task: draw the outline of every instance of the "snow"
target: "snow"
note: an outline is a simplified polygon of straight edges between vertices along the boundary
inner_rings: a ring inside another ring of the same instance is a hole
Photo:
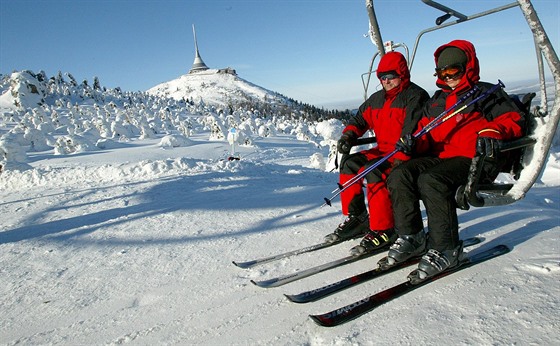
[[[234,99],[247,101],[252,98],[255,98],[262,101],[267,100],[268,102],[281,97],[280,95],[248,82],[234,74],[236,72],[225,73],[213,68],[199,72],[185,74],[174,80],[162,83],[151,88],[147,92],[154,95],[171,97],[179,100],[188,95],[192,101],[197,103],[201,101],[226,106]],[[210,94],[207,89],[213,89]]]
[[[351,303],[403,281],[409,269],[374,280],[313,303],[300,305],[289,302],[284,296],[319,287],[375,267],[379,255],[276,288],[264,289],[251,285],[250,279],[261,280],[303,269],[347,255],[355,241],[247,269],[236,268],[231,262],[259,258],[317,243],[342,220],[338,198],[331,207],[319,207],[336,186],[337,176],[326,163],[331,143],[341,129],[336,121],[323,122],[314,129],[312,124],[275,122],[268,125],[294,129],[262,137],[256,128],[267,121],[252,119],[245,129],[254,128],[249,144],[237,143],[235,149],[241,160],[227,161],[231,148],[226,138],[211,140],[214,127],[198,125],[194,119],[192,132],[160,131],[144,138],[136,128],[131,128],[131,137],[125,139],[109,136],[86,137],[83,125],[74,127],[84,132],[63,133],[60,129],[43,134],[82,140],[91,145],[88,149],[57,153],[54,146],[24,153],[28,159],[23,163],[21,149],[0,175],[2,223],[0,246],[1,344],[132,344],[277,345],[462,344],[484,345],[560,345],[560,250],[560,148],[553,147],[543,175],[522,200],[511,205],[459,211],[461,237],[482,236],[485,242],[466,250],[474,252],[502,243],[512,248],[511,253],[437,281],[342,326],[331,328],[316,326],[307,314],[323,313]],[[18,127],[6,115],[2,124],[5,130]],[[61,106],[57,111],[60,118],[70,110]],[[86,104],[80,111],[85,112],[93,107]],[[147,127],[156,129],[152,118]],[[122,115],[113,110],[112,119]],[[214,122],[222,119],[214,113]],[[53,108],[44,112],[52,116]]]

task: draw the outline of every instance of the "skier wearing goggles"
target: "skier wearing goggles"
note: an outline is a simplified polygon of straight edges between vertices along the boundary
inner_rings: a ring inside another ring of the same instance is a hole
[[[387,184],[394,211],[394,227],[399,237],[389,250],[385,265],[391,265],[415,257],[422,256],[417,269],[411,273],[411,279],[423,279],[437,274],[458,264],[463,250],[459,239],[455,195],[456,190],[467,182],[472,159],[476,154],[485,156],[484,178],[486,182],[492,182],[508,159],[499,150],[500,141],[514,139],[522,136],[523,115],[503,90],[499,89],[487,97],[466,108],[422,137],[405,135],[397,142],[396,149],[410,155],[424,155],[407,161],[393,169],[387,180]],[[455,40],[438,48],[434,53],[436,65],[436,85],[440,88],[424,106],[423,115],[418,124],[418,129],[424,128],[430,121],[454,106],[461,97],[476,88],[465,104],[491,88],[492,84],[479,81],[479,64],[473,44],[463,40]],[[420,208],[420,199],[424,204],[428,221],[428,233],[424,232],[423,220]]]
[[[340,165],[339,181],[341,186],[394,150],[396,141],[402,136],[414,130],[422,114],[422,108],[429,97],[428,93],[410,80],[410,74],[405,57],[400,52],[387,52],[380,60],[376,73],[383,88],[372,94],[360,107],[357,114],[353,117],[345,128],[337,146],[339,152],[344,155]],[[393,167],[410,158],[405,154],[400,152],[365,176],[366,185],[365,194],[362,184],[364,177],[341,193],[342,214],[347,217],[334,231],[324,238],[330,243],[363,236],[362,242],[350,251],[359,254],[387,247],[397,238],[393,228],[393,213],[385,182],[387,176]],[[376,137],[377,147],[350,153],[353,146],[357,144],[358,139],[369,130],[373,131]]]

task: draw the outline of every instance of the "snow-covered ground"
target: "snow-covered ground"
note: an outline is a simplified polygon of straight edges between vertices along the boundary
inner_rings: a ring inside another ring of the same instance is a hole
[[[483,236],[485,242],[467,250],[475,252],[500,243],[513,248],[509,254],[439,280],[342,326],[330,329],[315,325],[307,316],[341,307],[403,281],[408,269],[363,284],[317,302],[300,305],[289,302],[283,295],[313,289],[375,267],[380,255],[276,288],[262,289],[249,282],[294,272],[347,255],[356,241],[243,270],[230,263],[260,258],[318,243],[342,221],[338,198],[331,207],[320,207],[324,197],[330,197],[338,178],[328,154],[342,127],[339,121],[314,122],[303,116],[305,111],[282,107],[259,110],[233,107],[231,115],[200,102],[187,102],[144,93],[130,93],[77,83],[71,75],[48,77],[43,73],[19,72],[0,79],[0,215],[0,345],[80,344],[261,345],[356,345],[387,344],[558,345],[560,321],[560,149],[557,144],[549,154],[544,173],[525,198],[512,205],[460,211],[461,237]],[[233,150],[242,159],[227,161]],[[228,129],[237,128],[236,139]]]
[[[558,149],[551,154],[541,182],[534,186],[523,200],[509,206],[473,209],[460,213],[461,237],[484,236],[485,242],[467,250],[471,252],[504,243],[513,249],[509,254],[445,278],[391,302],[358,319],[333,329],[316,326],[307,316],[311,313],[322,313],[350,303],[404,280],[407,269],[363,284],[317,302],[300,305],[287,301],[283,295],[319,287],[374,267],[380,255],[277,288],[265,289],[252,285],[250,279],[265,279],[302,269],[347,255],[353,242],[247,269],[236,268],[230,261],[253,259],[317,243],[342,220],[338,199],[331,207],[319,207],[336,185],[337,174],[315,168],[309,157],[320,152],[325,158],[328,150],[283,134],[255,140],[253,146],[238,147],[241,161],[223,161],[230,149],[226,141],[208,141],[208,132],[192,135],[190,146],[163,149],[158,138],[131,141],[112,149],[53,156],[51,151],[28,153],[32,169],[1,173],[0,288],[0,343],[6,345],[81,344],[332,345],[440,344],[501,345],[560,345],[560,166]]]

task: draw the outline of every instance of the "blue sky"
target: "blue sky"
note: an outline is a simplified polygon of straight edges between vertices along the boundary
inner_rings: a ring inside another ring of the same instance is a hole
[[[45,71],[48,76],[69,72],[78,80],[99,78],[102,85],[131,91],[146,90],[160,83],[174,79],[188,72],[194,60],[192,24],[196,25],[199,48],[202,58],[210,68],[233,67],[240,77],[258,85],[304,102],[328,108],[341,107],[356,108],[363,99],[362,74],[367,71],[376,48],[365,35],[368,30],[368,18],[364,0],[120,0],[0,0],[0,72],[5,75],[15,70]],[[433,71],[433,51],[440,45],[456,38],[469,40],[475,44],[481,63],[482,79],[493,83],[500,77],[509,88],[519,81],[536,78],[537,73],[532,35],[520,10],[516,8],[443,30],[426,34],[421,39],[412,70],[412,79],[430,92],[435,90]],[[443,14],[417,0],[375,0],[374,4],[384,40],[407,44],[411,52],[419,31],[435,26],[435,18]],[[558,0],[534,0],[533,4],[557,51],[560,33],[560,5]],[[475,0],[460,1],[439,0],[468,16],[514,1]],[[376,79],[369,91],[374,91],[378,84]]]

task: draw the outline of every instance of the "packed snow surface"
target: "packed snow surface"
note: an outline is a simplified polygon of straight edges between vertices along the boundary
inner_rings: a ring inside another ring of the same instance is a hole
[[[263,257],[317,243],[342,220],[338,199],[331,207],[319,208],[323,200],[336,186],[337,175],[311,167],[310,157],[322,151],[316,146],[285,134],[257,140],[253,146],[239,147],[240,160],[224,160],[230,149],[227,141],[210,141],[203,135],[193,136],[189,146],[162,148],[159,139],[134,140],[118,148],[54,157],[47,152],[33,154],[29,170],[4,172],[0,177],[2,221],[0,236],[0,286],[2,313],[0,336],[1,344],[126,344],[289,345],[343,345],[396,344],[551,345],[560,343],[560,285],[559,216],[560,190],[558,153],[552,153],[542,179],[522,201],[504,207],[476,208],[460,213],[461,237],[482,236],[485,242],[467,250],[475,252],[500,243],[512,247],[511,253],[437,281],[340,327],[328,328],[316,326],[307,314],[328,312],[403,281],[409,270],[397,272],[313,303],[300,305],[289,302],[282,296],[312,289],[373,268],[380,255],[280,287],[265,290],[249,283],[300,270],[346,255],[356,241],[244,270],[230,263]]]

